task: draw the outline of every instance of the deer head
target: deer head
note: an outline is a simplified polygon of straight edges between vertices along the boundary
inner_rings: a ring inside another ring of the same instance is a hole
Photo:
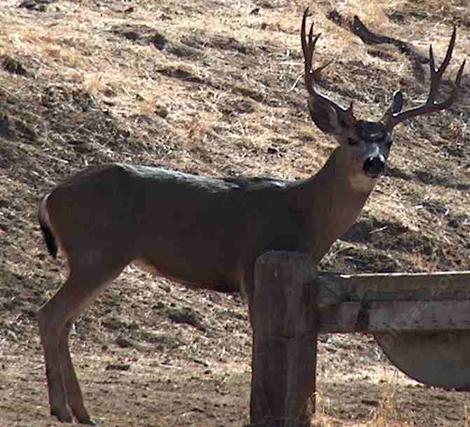
[[[305,84],[309,94],[308,105],[311,117],[316,126],[325,133],[332,135],[340,145],[340,154],[348,168],[352,168],[352,173],[374,180],[384,171],[386,163],[393,140],[392,135],[393,128],[399,123],[407,119],[420,115],[441,111],[449,108],[457,99],[465,62],[459,68],[455,82],[451,82],[452,87],[451,92],[446,100],[438,102],[437,97],[443,75],[449,64],[455,44],[456,36],[456,30],[455,26],[443,63],[436,69],[432,46],[430,48],[430,66],[431,78],[429,95],[425,104],[405,111],[401,111],[403,107],[403,94],[399,91],[394,93],[391,104],[381,120],[377,122],[359,120],[355,118],[353,111],[353,102],[345,109],[324,95],[318,92],[315,86],[320,73],[329,63],[316,68],[312,67],[315,46],[321,34],[313,35],[313,23],[306,35],[306,24],[308,13],[308,8],[304,13],[301,28],[301,43],[304,57],[305,73]]]

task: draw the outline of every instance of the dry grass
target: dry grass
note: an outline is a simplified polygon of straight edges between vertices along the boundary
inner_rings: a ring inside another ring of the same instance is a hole
[[[309,4],[318,31],[322,32],[318,52],[319,63],[334,59],[323,75],[322,90],[345,104],[354,97],[356,110],[362,118],[380,118],[394,90],[400,86],[408,95],[408,103],[426,96],[427,86],[415,82],[409,62],[395,48],[366,46],[357,38],[325,17],[332,8],[350,17],[357,13],[371,28],[410,41],[425,53],[430,40],[441,59],[454,21],[459,24],[459,37],[454,56],[461,59],[470,52],[470,8],[467,0],[439,1],[320,1],[308,4],[298,0],[217,1],[58,1],[40,12],[19,8],[16,0],[3,1],[0,22],[0,59],[13,58],[23,64],[26,76],[0,70],[0,342],[5,368],[0,368],[0,425],[49,425],[41,360],[34,323],[34,312],[64,279],[46,255],[36,228],[35,210],[38,197],[68,174],[89,164],[113,161],[152,164],[209,175],[271,175],[282,178],[303,178],[319,169],[334,145],[311,125],[306,110],[298,32],[300,13]],[[250,339],[244,306],[238,298],[189,291],[163,280],[153,281],[137,270],[129,269],[77,324],[74,346],[86,393],[95,413],[114,425],[140,425],[235,426],[247,419]],[[354,231],[359,238],[337,242],[323,262],[323,268],[346,271],[425,271],[470,269],[470,213],[469,77],[464,76],[462,102],[449,112],[416,120],[397,129],[389,173],[382,179]],[[336,336],[321,344],[318,425],[393,426],[468,425],[468,397],[421,387],[390,368],[368,337]],[[202,319],[207,331],[171,322],[168,310],[190,308]],[[129,363],[136,375],[105,370],[110,363]],[[120,348],[118,337],[129,339],[131,347]],[[112,405],[123,396],[127,405]]]

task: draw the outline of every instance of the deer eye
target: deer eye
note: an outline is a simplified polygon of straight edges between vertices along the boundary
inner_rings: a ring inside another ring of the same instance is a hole
[[[358,144],[359,142],[359,141],[350,137],[348,139],[348,145],[353,146]]]

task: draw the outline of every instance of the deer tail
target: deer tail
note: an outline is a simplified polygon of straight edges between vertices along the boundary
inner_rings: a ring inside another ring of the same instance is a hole
[[[57,255],[58,249],[57,242],[50,225],[49,217],[46,204],[48,195],[46,195],[41,201],[39,206],[38,215],[39,224],[46,244],[49,252],[51,256],[55,259]]]

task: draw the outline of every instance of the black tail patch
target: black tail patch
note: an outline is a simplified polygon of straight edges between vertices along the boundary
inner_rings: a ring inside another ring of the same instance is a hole
[[[49,252],[54,259],[56,258],[58,250],[56,240],[50,228],[45,222],[42,217],[40,213],[39,214],[39,222],[42,233]]]

